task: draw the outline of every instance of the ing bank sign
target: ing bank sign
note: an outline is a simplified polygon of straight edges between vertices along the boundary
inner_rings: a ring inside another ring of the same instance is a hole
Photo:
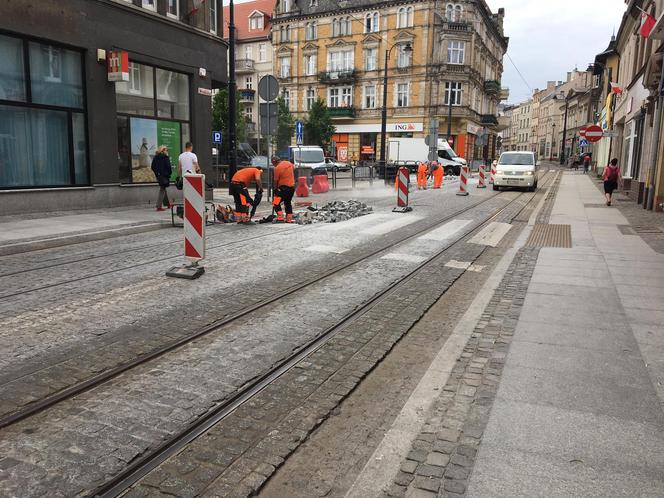
[[[387,131],[395,133],[406,132],[419,132],[423,131],[423,123],[414,123],[389,123],[387,126]]]

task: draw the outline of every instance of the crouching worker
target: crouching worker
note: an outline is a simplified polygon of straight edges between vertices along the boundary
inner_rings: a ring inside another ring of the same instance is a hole
[[[440,165],[435,161],[431,163],[432,174],[434,182],[434,189],[439,189],[442,187],[444,172],[442,165]]]
[[[281,223],[293,223],[292,199],[295,191],[294,166],[290,161],[282,160],[276,156],[272,156],[272,162],[274,169],[274,188],[273,207],[277,215],[276,222]],[[285,221],[281,205],[283,201],[286,214]]]
[[[230,192],[233,196],[235,204],[235,218],[238,223],[245,224],[254,224],[250,219],[250,210],[253,202],[248,192],[248,188],[254,180],[256,183],[256,192],[261,194],[263,189],[261,180],[262,168],[259,166],[255,167],[250,167],[241,169],[236,172],[231,179]]]

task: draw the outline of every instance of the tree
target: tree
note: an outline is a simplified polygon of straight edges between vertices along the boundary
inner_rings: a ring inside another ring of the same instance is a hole
[[[307,144],[316,145],[320,145],[327,149],[331,142],[332,136],[335,132],[335,128],[331,121],[328,109],[324,102],[321,98],[317,98],[309,111],[309,115],[304,124],[304,135]]]
[[[228,92],[228,88],[222,88],[214,96],[212,104],[212,124],[214,130],[221,130],[223,135],[222,148],[222,157],[228,157],[228,119],[229,115]],[[236,111],[236,138],[238,143],[246,141],[247,133],[246,119],[241,112],[241,108],[239,102],[239,94],[237,94]]]
[[[276,139],[277,143],[277,150],[281,150],[287,148],[291,143],[291,137],[293,136],[295,124],[292,116],[283,97],[279,96],[277,99],[277,135]]]

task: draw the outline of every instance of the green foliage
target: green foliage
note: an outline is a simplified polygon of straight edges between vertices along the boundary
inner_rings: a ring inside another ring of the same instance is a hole
[[[294,120],[282,96],[277,97],[277,138],[276,136],[277,144],[277,150],[281,150],[287,148],[291,143],[291,137],[293,137],[295,125]]]
[[[335,128],[332,123],[330,115],[325,103],[320,97],[313,104],[308,116],[304,123],[304,140],[307,145],[319,145],[327,149],[331,142],[332,136],[335,132]]]
[[[214,95],[212,103],[212,124],[213,130],[221,130],[223,135],[222,148],[222,152],[223,156],[227,156],[228,150],[227,146],[228,142],[228,119],[229,115],[228,92],[228,88],[222,88]],[[247,128],[245,116],[241,113],[241,107],[239,103],[239,93],[236,93],[237,100],[236,103],[236,136],[237,142],[245,142],[247,137]]]

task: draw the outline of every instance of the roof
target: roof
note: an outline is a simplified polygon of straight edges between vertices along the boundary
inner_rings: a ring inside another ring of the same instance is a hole
[[[276,0],[255,0],[247,2],[234,4],[234,19],[236,30],[236,39],[239,41],[260,38],[266,38],[270,35],[272,12],[274,11]],[[261,12],[264,16],[264,25],[262,30],[249,30],[249,16],[256,11]],[[223,12],[223,18],[224,22],[223,31],[223,38],[227,39],[229,35],[228,30],[229,7],[224,5]]]

